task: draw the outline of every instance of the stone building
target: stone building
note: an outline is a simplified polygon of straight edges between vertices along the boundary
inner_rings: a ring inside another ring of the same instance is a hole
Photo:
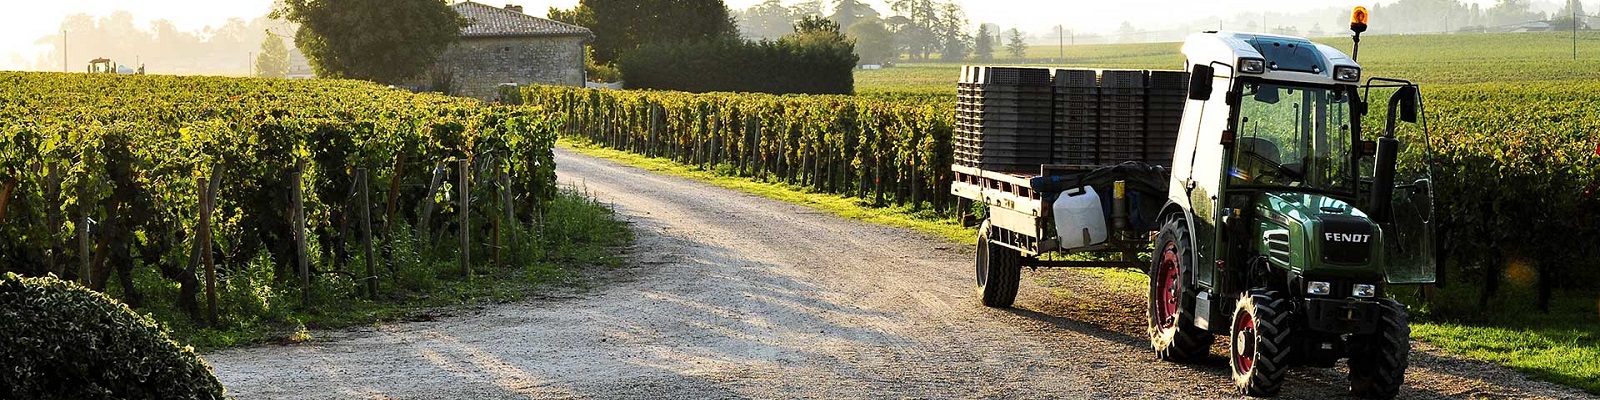
[[[585,28],[524,14],[522,6],[508,5],[502,8],[467,1],[453,5],[454,9],[472,24],[462,29],[461,41],[441,55],[440,64],[449,77],[451,94],[488,100],[495,99],[498,85],[509,83],[521,85],[537,84],[581,86],[585,83],[585,47],[593,38],[592,32]]]

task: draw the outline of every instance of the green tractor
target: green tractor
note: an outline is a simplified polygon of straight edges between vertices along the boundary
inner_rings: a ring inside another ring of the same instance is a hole
[[[1410,347],[1406,307],[1386,296],[1388,285],[1434,283],[1437,273],[1430,179],[1426,171],[1414,171],[1401,180],[1396,165],[1402,142],[1396,136],[1399,122],[1417,123],[1422,100],[1417,86],[1405,81],[1374,78],[1362,86],[1360,65],[1335,48],[1298,38],[1240,33],[1204,33],[1190,37],[1184,48],[1191,70],[1189,100],[1175,155],[1167,203],[1153,247],[1148,314],[1150,341],[1160,360],[1191,361],[1206,357],[1216,335],[1227,337],[1232,378],[1239,393],[1258,397],[1277,394],[1291,365],[1329,367],[1346,358],[1352,394],[1372,398],[1394,398],[1403,383]],[[1372,109],[1366,101],[1374,90],[1391,92],[1381,132],[1362,126]],[[1356,41],[1365,24],[1365,10],[1357,10]],[[1426,142],[1411,144],[1426,155]]]

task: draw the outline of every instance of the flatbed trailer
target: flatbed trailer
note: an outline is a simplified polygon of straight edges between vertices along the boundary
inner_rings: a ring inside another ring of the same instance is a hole
[[[1101,243],[1086,247],[1064,248],[1055,228],[1056,223],[1050,202],[1055,188],[1036,190],[1035,183],[1041,180],[1068,179],[1110,166],[1078,165],[1041,165],[1037,175],[985,170],[980,168],[954,165],[952,169],[954,179],[951,189],[953,195],[987,205],[988,219],[981,225],[980,242],[990,242],[1019,252],[1020,266],[1032,268],[1120,268],[1148,270],[1148,261],[1139,261],[1139,254],[1149,254],[1154,231],[1136,228],[1130,220],[1134,206],[1130,203],[1125,181],[1115,180],[1110,195],[1110,210],[1107,221],[1108,239]],[[1095,260],[1083,260],[1079,257],[1054,257],[1050,255],[1094,255]]]

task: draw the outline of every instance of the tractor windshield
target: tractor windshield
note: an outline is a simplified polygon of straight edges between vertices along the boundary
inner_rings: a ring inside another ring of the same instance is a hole
[[[1353,143],[1351,99],[1354,93],[1346,88],[1330,88],[1261,82],[1246,82],[1242,87],[1232,166],[1229,171],[1233,185],[1306,188],[1339,194],[1352,193],[1355,186],[1351,157]]]

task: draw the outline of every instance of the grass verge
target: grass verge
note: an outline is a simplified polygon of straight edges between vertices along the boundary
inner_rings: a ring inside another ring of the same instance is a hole
[[[394,245],[394,271],[379,264],[379,298],[371,301],[363,293],[361,283],[343,274],[316,275],[311,296],[316,307],[301,307],[301,294],[292,275],[280,280],[271,267],[258,268],[254,265],[274,265],[269,258],[218,281],[219,325],[211,328],[191,318],[170,301],[153,301],[137,311],[151,316],[172,332],[173,339],[203,351],[265,343],[289,343],[315,340],[312,330],[376,326],[391,322],[429,320],[468,308],[518,301],[555,290],[586,289],[590,283],[583,269],[620,267],[622,261],[615,249],[632,241],[632,231],[607,207],[573,190],[564,190],[546,211],[540,233],[525,232],[507,233],[523,246],[507,248],[506,265],[495,269],[477,261],[470,280],[452,260],[455,249],[446,245],[424,246],[420,240],[398,240]],[[153,274],[136,278],[136,284],[151,300],[179,298],[177,284]],[[491,252],[475,248],[473,255],[487,261]],[[358,256],[347,265],[364,265]]]
[[[556,145],[588,156],[615,161],[654,172],[693,179],[706,183],[768,198],[802,205],[845,218],[883,225],[907,228],[956,242],[970,244],[976,242],[976,229],[962,227],[956,220],[939,216],[927,207],[916,209],[906,206],[873,207],[870,201],[831,194],[814,192],[803,187],[779,182],[762,182],[750,178],[720,174],[715,171],[688,166],[666,159],[654,158],[623,151],[611,149],[574,139],[561,138]]]
[[[1413,305],[1413,338],[1437,346],[1450,354],[1503,365],[1540,379],[1600,394],[1600,312],[1588,297],[1569,293],[1547,314],[1531,310],[1529,304],[1513,300],[1531,298],[1531,294],[1502,294],[1488,312],[1475,312],[1466,302],[1477,298],[1470,290],[1456,289],[1444,292],[1425,303],[1415,296],[1402,296],[1402,302]],[[975,243],[976,230],[962,227],[955,221],[904,207],[874,208],[868,201],[815,192],[782,183],[762,182],[684,165],[675,162],[602,147],[577,140],[562,138],[557,145],[585,155],[610,160],[656,172],[693,179],[717,186],[811,207],[837,216],[878,224],[907,228],[959,243]],[[1119,290],[1143,292],[1149,279],[1137,271],[1090,269],[1077,272],[1096,277]]]

